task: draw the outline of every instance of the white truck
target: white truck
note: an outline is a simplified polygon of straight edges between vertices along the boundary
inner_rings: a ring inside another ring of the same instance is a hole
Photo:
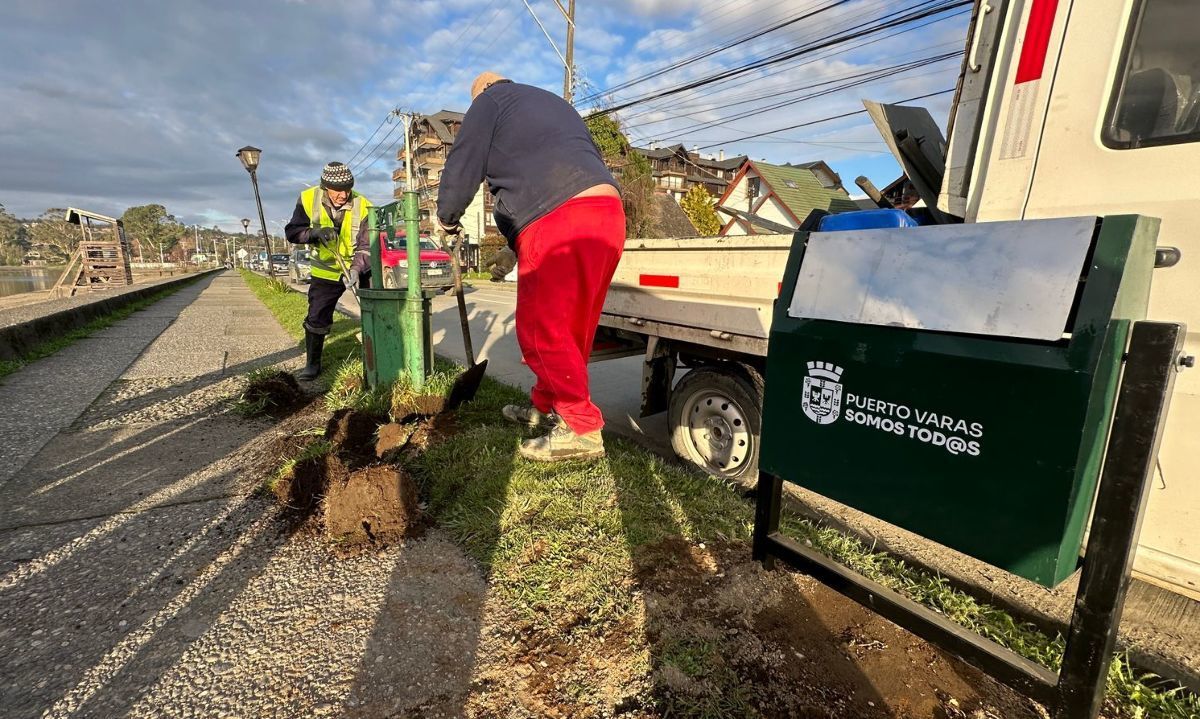
[[[1188,323],[1187,354],[1200,354],[1200,54],[1200,3],[1196,0],[977,0],[945,141],[936,125],[923,127],[910,108],[870,107],[874,118],[929,207],[952,221],[974,222],[1135,213],[1161,218],[1159,245],[1180,248],[1183,259],[1179,266],[1154,272],[1150,318]],[[629,241],[604,307],[595,359],[645,352],[642,414],[667,411],[673,449],[682,457],[721,477],[753,479],[756,469],[767,338],[791,237],[785,235]],[[1135,564],[1137,575],[1174,591],[1200,597],[1200,374],[1188,371],[1179,377]],[[916,126],[894,126],[913,119]]]

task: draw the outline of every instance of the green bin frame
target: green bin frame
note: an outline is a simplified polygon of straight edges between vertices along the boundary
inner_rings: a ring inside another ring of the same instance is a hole
[[[1068,324],[1069,340],[1039,341],[791,317],[787,312],[805,254],[808,233],[797,233],[773,321],[768,352],[761,469],[1045,586],[1054,586],[1074,572],[1102,461],[1124,351],[1131,323],[1146,316],[1158,220],[1134,216],[1115,216],[1099,220]],[[810,421],[801,413],[807,378],[825,368],[840,370],[841,416],[826,424]],[[952,418],[957,426],[930,424],[849,407],[850,395],[888,401],[920,413]],[[884,231],[919,234],[922,228]]]

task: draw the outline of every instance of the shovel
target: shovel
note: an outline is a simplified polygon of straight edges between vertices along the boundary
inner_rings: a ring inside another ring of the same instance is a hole
[[[449,393],[445,406],[445,410],[453,410],[474,398],[484,377],[488,361],[484,360],[477,364],[475,359],[463,289],[461,270],[458,259],[462,241],[462,235],[458,234],[453,245],[449,244],[443,236],[442,243],[443,247],[451,256],[451,268],[468,366],[467,370],[456,379]]]
[[[351,270],[338,252],[334,251],[332,253],[336,259],[341,269],[347,280],[351,280]],[[361,318],[361,302],[358,295],[356,283],[347,285],[354,297],[356,303],[359,307]],[[356,335],[360,345],[362,344],[362,334],[361,329]],[[325,247],[328,249],[328,245],[322,245]]]

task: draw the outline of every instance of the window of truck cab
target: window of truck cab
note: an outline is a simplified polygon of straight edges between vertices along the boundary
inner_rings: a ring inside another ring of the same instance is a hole
[[[1197,40],[1197,15],[1200,11],[1200,4],[1194,0],[1141,0],[1135,4],[1123,47],[1117,76],[1102,132],[1102,140],[1108,148],[1120,150],[1200,141],[1200,44]]]

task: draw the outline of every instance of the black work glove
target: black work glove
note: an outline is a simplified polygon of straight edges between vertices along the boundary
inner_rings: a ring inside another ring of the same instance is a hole
[[[497,282],[504,281],[505,277],[514,269],[517,263],[517,255],[513,250],[506,246],[495,254],[493,258],[484,266],[490,270],[492,280]]]
[[[308,235],[308,244],[329,244],[336,240],[338,236],[337,230],[331,227],[310,228]]]

